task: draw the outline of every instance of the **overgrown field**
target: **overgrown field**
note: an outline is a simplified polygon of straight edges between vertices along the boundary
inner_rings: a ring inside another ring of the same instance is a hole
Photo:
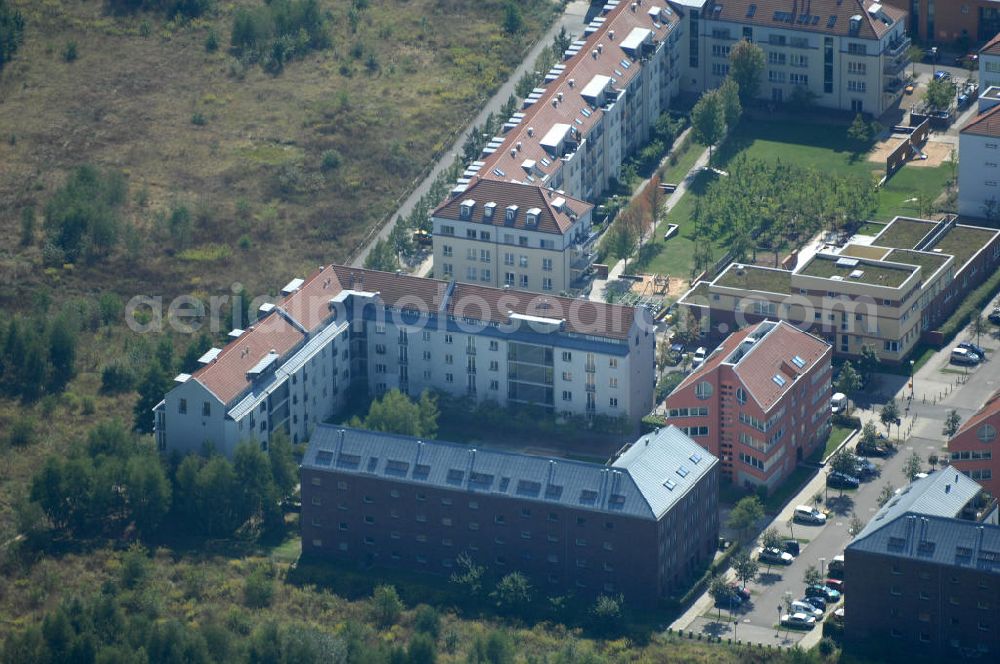
[[[7,0],[25,16],[24,43],[0,73],[0,253],[0,300],[6,308],[24,308],[37,288],[85,293],[108,288],[124,295],[226,288],[237,280],[255,292],[322,262],[347,258],[367,230],[391,214],[400,198],[516,65],[555,15],[556,2],[539,0],[316,0],[330,46],[313,48],[304,30],[282,41],[260,37],[256,52],[232,41],[234,18],[241,12],[262,12],[263,0],[202,2],[211,9],[192,20],[159,12],[107,13],[107,7],[143,5],[132,1]],[[46,248],[43,211],[53,191],[82,163],[123,172],[128,185],[121,237],[114,250],[98,261],[72,261]],[[25,246],[19,246],[23,209],[34,207],[37,220]],[[191,226],[179,238],[170,216],[180,207],[187,211]],[[511,26],[508,7],[514,4],[521,22]],[[153,7],[196,3],[146,2]]]

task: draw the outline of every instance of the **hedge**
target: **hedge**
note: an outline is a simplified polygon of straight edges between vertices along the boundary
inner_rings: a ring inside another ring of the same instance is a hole
[[[943,336],[943,345],[949,343],[971,320],[974,315],[978,315],[984,306],[1000,288],[1000,271],[998,271],[966,297],[962,303],[937,331]]]

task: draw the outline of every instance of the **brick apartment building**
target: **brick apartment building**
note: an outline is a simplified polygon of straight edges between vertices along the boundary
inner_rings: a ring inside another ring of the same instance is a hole
[[[176,376],[175,385],[154,410],[156,437],[161,450],[198,453],[207,442],[227,457],[241,440],[255,440],[265,449],[272,431],[283,428],[296,443],[308,440],[315,426],[335,415],[344,405],[349,390],[378,396],[393,388],[415,397],[426,388],[503,406],[535,406],[558,416],[579,415],[622,419],[634,428],[653,406],[655,335],[647,310],[601,303],[332,265],[289,283],[276,302],[262,305],[259,318],[245,330],[233,330],[226,348],[213,348],[201,358],[198,372]]]
[[[848,591],[845,595],[845,635],[849,643],[876,643],[884,650],[923,656],[932,661],[953,661],[969,659],[996,661],[1000,652],[1000,630],[997,623],[1000,613],[1000,526],[975,520],[983,515],[974,506],[981,486],[953,469],[945,468],[906,487],[881,509],[845,549],[845,578]]]
[[[766,318],[784,320],[826,339],[839,357],[859,358],[865,345],[872,346],[884,362],[900,363],[921,339],[940,344],[934,331],[968,295],[1000,266],[1000,230],[960,224],[953,215],[940,221],[896,217],[875,236],[858,235],[845,245],[795,254],[787,270],[732,263],[713,279],[699,282],[678,301],[679,307],[703,323],[701,328],[713,336]]]
[[[908,32],[914,38],[930,44],[948,44],[965,39],[970,44],[989,40],[1000,31],[1000,4],[994,0],[885,0],[885,4],[902,11],[908,12],[907,23]]]
[[[993,497],[1000,496],[1000,454],[994,457],[992,453],[1000,424],[1000,392],[995,392],[979,411],[963,422],[958,432],[948,443],[948,450],[952,467],[981,484]]]
[[[321,425],[315,431],[301,465],[303,555],[447,576],[456,570],[456,557],[465,553],[496,577],[515,571],[527,575],[540,596],[571,595],[591,597],[601,593],[623,594],[629,606],[653,607],[660,599],[686,591],[693,575],[714,558],[718,534],[718,461],[673,426],[641,437],[609,466],[485,449],[432,440]]]
[[[827,343],[784,322],[765,321],[733,333],[666,398],[668,421],[679,428],[720,459],[723,479],[747,487],[763,485],[772,489],[793,472],[799,462],[825,443],[829,430],[831,386],[831,348]]]

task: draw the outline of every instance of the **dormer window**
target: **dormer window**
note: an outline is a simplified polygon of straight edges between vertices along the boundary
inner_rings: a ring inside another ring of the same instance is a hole
[[[505,211],[505,223],[514,223],[517,217],[518,205],[508,205]]]
[[[530,227],[537,226],[538,220],[539,215],[541,211],[539,208],[532,208],[526,211],[526,224]]]
[[[491,201],[484,205],[484,211],[483,215],[484,217],[484,221],[489,222],[493,221],[494,214],[496,207],[496,203]]]
[[[460,215],[461,219],[466,220],[471,219],[472,215],[475,205],[475,200],[471,199],[466,199],[461,203],[460,208]]]

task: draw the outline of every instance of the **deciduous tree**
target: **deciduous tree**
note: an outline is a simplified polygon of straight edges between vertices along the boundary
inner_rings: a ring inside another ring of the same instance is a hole
[[[759,563],[745,552],[741,552],[734,557],[733,562],[733,568],[737,578],[742,584],[743,588],[746,588],[747,584],[755,580],[759,572]]]
[[[960,427],[961,417],[955,409],[952,409],[946,417],[942,431],[942,435],[949,439],[955,436]]]
[[[730,76],[738,85],[741,98],[744,103],[757,97],[766,60],[763,48],[746,40],[740,40],[735,43],[730,50],[729,58],[730,68]]]
[[[718,92],[714,90],[710,90],[703,93],[691,111],[691,119],[695,140],[709,147],[709,165],[712,161],[713,148],[724,136],[726,128],[725,110],[723,106],[722,99]]]

